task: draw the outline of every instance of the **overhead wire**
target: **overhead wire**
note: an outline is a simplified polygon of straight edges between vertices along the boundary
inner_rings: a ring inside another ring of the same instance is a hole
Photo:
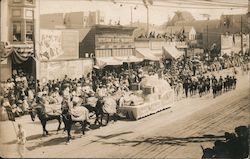
[[[201,0],[158,0],[153,0],[154,4],[150,6],[153,7],[175,8],[194,9],[230,9],[245,8],[249,7],[245,4],[241,3],[234,3],[210,0],[211,1]],[[107,2],[117,4],[139,5],[141,5],[145,6],[145,5],[142,0],[59,0],[61,1],[65,1],[72,2],[76,1],[95,2]],[[159,2],[163,3],[161,4],[157,3]]]
[[[169,1],[157,0],[159,1],[155,1],[155,2],[151,7],[163,7],[170,8],[174,7],[179,8],[202,9],[225,9],[242,8],[247,8],[247,6],[245,5],[228,5],[226,4],[222,5],[214,4],[216,5],[208,4],[197,3],[197,1],[189,1],[189,2],[182,0],[167,0]],[[117,0],[114,2],[119,3],[126,4],[143,5],[145,4],[141,3],[140,4],[140,0],[126,0],[128,1],[122,0]],[[157,3],[156,2],[165,2],[161,4]],[[180,3],[177,3],[178,2]]]

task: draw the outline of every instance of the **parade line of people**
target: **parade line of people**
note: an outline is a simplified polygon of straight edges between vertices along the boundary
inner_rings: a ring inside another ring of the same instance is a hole
[[[42,84],[38,79],[36,82],[32,76],[28,76],[21,70],[13,71],[13,78],[1,83],[1,87],[4,95],[1,99],[1,109],[10,110],[17,117],[23,115],[28,114],[29,109],[34,107],[42,100],[48,97],[52,100],[61,101],[65,98],[73,100],[75,96],[81,98],[83,104],[87,104],[88,98],[95,97],[99,99],[100,97],[111,96],[118,92],[129,92],[134,84],[138,84],[145,74],[153,75],[157,74],[159,78],[164,78],[175,91],[177,100],[181,99],[183,94],[187,97],[197,95],[197,94],[201,97],[212,92],[214,98],[223,93],[232,90],[236,88],[237,80],[235,76],[237,72],[233,64],[233,71],[232,75],[227,75],[224,79],[222,76],[218,77],[206,75],[204,72],[194,70],[194,66],[190,60],[184,62],[184,58],[182,58],[175,62],[176,68],[174,73],[170,71],[172,68],[165,67],[162,69],[156,64],[147,64],[147,66],[137,65],[136,67],[127,69],[121,68],[118,73],[116,69],[110,70],[112,69],[105,70],[102,74],[98,74],[95,72],[90,73],[85,77],[77,79],[72,79],[65,75],[64,79],[49,80],[46,84]],[[240,62],[242,63],[235,66],[245,66],[249,69],[248,65],[249,59]],[[117,100],[118,105],[124,105]],[[6,118],[6,115],[1,115],[1,118]],[[180,68],[180,64],[185,64]],[[210,71],[213,75],[213,70]]]

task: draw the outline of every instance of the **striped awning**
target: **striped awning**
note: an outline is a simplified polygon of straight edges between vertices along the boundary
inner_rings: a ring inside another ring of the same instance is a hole
[[[122,62],[128,62],[126,63],[137,62],[142,62],[143,60],[143,58],[139,58],[135,56],[118,56],[114,58]]]
[[[167,58],[173,59],[177,59],[183,55],[183,53],[177,49],[176,48],[175,46],[169,45],[168,46],[164,46],[163,48],[164,52],[164,56]]]
[[[150,50],[152,49],[146,48],[136,48],[135,50],[138,57],[143,57],[143,59],[148,60],[154,61],[158,61],[161,59],[155,55],[154,51]]]
[[[118,60],[113,57],[99,57],[97,58],[96,59],[96,66],[100,68],[102,68],[109,65],[110,66],[122,65],[124,63]]]

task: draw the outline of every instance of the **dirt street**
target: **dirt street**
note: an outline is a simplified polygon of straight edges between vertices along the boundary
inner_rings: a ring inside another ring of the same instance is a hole
[[[65,145],[66,135],[61,131],[56,135],[57,121],[51,121],[47,126],[50,131],[51,135],[42,138],[42,128],[38,120],[32,122],[29,116],[20,117],[15,124],[17,130],[17,123],[23,123],[24,128],[27,132],[28,140],[26,147],[25,157],[56,157],[107,158],[185,158],[201,158],[202,152],[200,145],[207,147],[212,147],[215,140],[222,139],[225,132],[233,132],[235,127],[242,125],[248,126],[249,122],[250,99],[249,92],[249,75],[244,75],[238,74],[238,84],[236,90],[228,92],[214,99],[211,94],[200,98],[197,96],[181,100],[177,102],[170,108],[137,121],[118,121],[114,123],[110,122],[108,126],[87,131],[85,136],[81,137],[79,132],[73,133],[74,138],[69,145]],[[0,147],[0,153],[2,157],[19,157],[16,148],[15,132],[12,124],[9,120],[8,122],[1,122],[0,129],[1,142]]]

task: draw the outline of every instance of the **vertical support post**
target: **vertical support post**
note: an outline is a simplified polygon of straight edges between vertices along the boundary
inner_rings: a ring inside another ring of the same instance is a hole
[[[146,6],[147,10],[147,37],[149,33],[149,6]]]
[[[210,57],[208,45],[209,41],[208,40],[208,22],[207,25],[207,44],[206,45],[208,56],[209,54],[208,59]]]
[[[242,15],[241,17],[241,53],[243,56],[243,29],[242,26],[243,28],[242,23]]]
[[[132,6],[130,6],[131,18],[131,27],[133,24],[133,12],[132,14],[133,10],[132,12]]]

